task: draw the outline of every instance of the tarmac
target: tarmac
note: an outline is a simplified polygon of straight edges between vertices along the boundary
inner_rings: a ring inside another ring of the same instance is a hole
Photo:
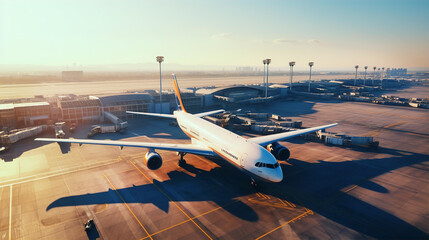
[[[339,147],[310,142],[297,138],[281,143],[291,150],[291,160],[281,163],[285,178],[281,183],[260,183],[257,189],[252,187],[248,176],[221,159],[203,157],[189,154],[185,156],[188,165],[178,167],[178,157],[175,152],[158,151],[163,158],[163,165],[159,170],[151,171],[145,167],[142,161],[146,149],[112,147],[74,144],[70,145],[49,144],[24,140],[0,156],[0,239],[7,239],[311,239],[429,239],[429,138],[429,110],[354,102],[320,101],[281,101],[271,104],[245,108],[257,112],[270,112],[303,121],[304,126],[308,127],[338,122],[338,126],[328,131],[363,136],[372,136],[381,143],[379,149]],[[129,128],[125,134],[116,133],[97,135],[95,139],[123,139],[135,141],[190,143],[186,135],[177,127],[169,125],[170,120],[147,118],[129,120]],[[71,137],[85,138],[90,126],[78,126],[77,132]],[[89,219],[94,219],[95,227],[86,233],[83,224]],[[44,137],[52,137],[54,133],[44,133]],[[253,134],[242,134],[249,138]]]

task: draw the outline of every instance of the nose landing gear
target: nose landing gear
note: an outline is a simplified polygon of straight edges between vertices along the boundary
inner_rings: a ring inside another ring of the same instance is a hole
[[[259,187],[258,186],[258,184],[255,179],[251,178],[251,185],[255,188]]]

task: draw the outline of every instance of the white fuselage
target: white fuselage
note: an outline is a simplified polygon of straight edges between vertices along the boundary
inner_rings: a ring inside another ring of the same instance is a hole
[[[261,146],[234,133],[191,114],[181,111],[175,111],[174,114],[182,131],[190,137],[195,144],[200,144],[210,148],[217,154],[237,167],[263,180],[273,182],[280,182],[283,178],[282,170],[274,156],[266,149]],[[259,162],[264,164],[255,164]]]

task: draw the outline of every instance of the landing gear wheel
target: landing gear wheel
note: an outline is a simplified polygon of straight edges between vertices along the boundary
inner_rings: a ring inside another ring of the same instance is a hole
[[[187,165],[186,164],[186,160],[182,159],[178,161],[178,165],[181,166]]]
[[[257,182],[252,178],[251,179],[251,185],[255,188],[259,187],[258,186]]]
[[[186,160],[183,159],[184,155],[186,155],[186,153],[180,152],[178,152],[178,154],[180,157],[179,162],[178,160],[178,165],[181,166],[186,165]]]

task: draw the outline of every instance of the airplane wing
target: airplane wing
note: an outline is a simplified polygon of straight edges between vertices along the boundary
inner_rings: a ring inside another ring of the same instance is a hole
[[[79,139],[68,139],[46,138],[36,138],[35,141],[55,142],[62,143],[75,143],[82,144],[105,145],[109,146],[130,147],[136,147],[154,149],[173,151],[182,152],[201,155],[216,155],[210,148],[200,145],[194,144],[176,144],[160,143],[138,142],[125,141],[103,140]]]
[[[140,112],[126,111],[126,113],[140,115],[152,116],[159,117],[170,118],[175,119],[176,117],[172,114],[164,114],[154,113]]]
[[[338,123],[333,123],[335,124],[332,124],[316,127],[304,129],[293,131],[275,134],[257,137],[251,138],[250,140],[262,146],[265,146],[271,143],[291,138],[297,136],[324,129],[336,126],[337,124]]]
[[[206,112],[196,114],[192,114],[198,117],[202,117],[207,116],[214,114],[224,112],[225,110],[223,109],[219,109],[221,110],[217,110]]]

